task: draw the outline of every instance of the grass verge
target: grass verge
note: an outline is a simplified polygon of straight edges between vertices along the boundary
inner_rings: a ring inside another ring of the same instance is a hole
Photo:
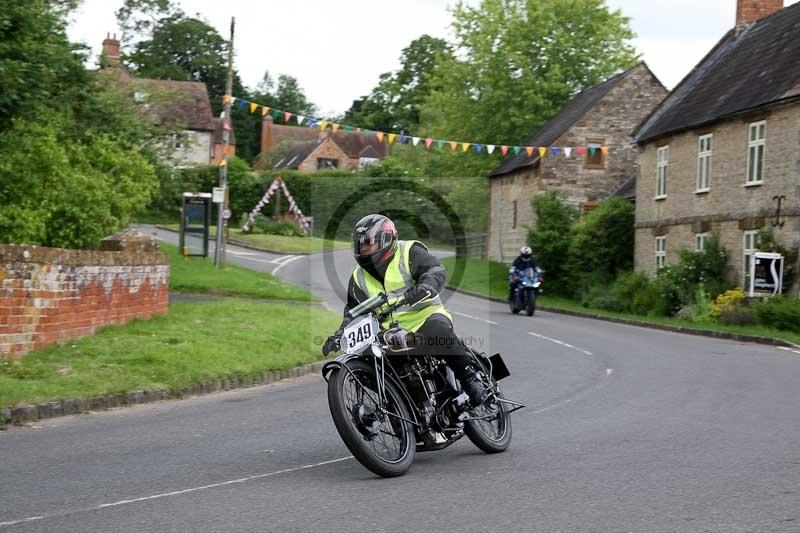
[[[178,247],[161,242],[161,249],[169,256],[170,270],[170,289],[178,292],[211,294],[300,301],[317,301],[318,299],[300,287],[285,283],[270,274],[263,273],[229,264],[222,270],[216,268],[210,258],[193,257],[185,259],[178,253]]]
[[[243,242],[252,246],[279,253],[285,253],[290,254],[295,253],[306,254],[323,252],[325,240],[317,237],[301,237],[264,234],[251,234],[243,233],[239,228],[230,228],[230,238]],[[333,249],[344,249],[350,247],[350,243],[343,241],[333,241]],[[167,224],[159,224],[159,226],[178,232],[180,228],[179,224],[171,223]],[[214,238],[216,226],[211,226],[210,237]]]
[[[134,321],[124,325],[103,327],[97,334],[59,346],[53,346],[30,353],[18,361],[0,361],[0,407],[88,397],[136,390],[162,388],[177,390],[208,379],[252,375],[271,370],[284,370],[321,359],[320,348],[314,341],[315,336],[326,336],[338,326],[341,317],[314,305],[290,305],[229,298],[219,301],[171,304],[169,316]]]
[[[779,330],[758,325],[748,326],[731,326],[713,323],[705,324],[670,317],[646,316],[615,312],[588,308],[573,300],[549,295],[545,292],[537,299],[540,305],[560,310],[586,313],[599,317],[616,318],[702,331],[733,333],[779,339],[800,345],[800,334]],[[495,298],[506,298],[508,294],[507,278],[508,274],[508,266],[493,261],[474,259],[467,259],[464,275],[456,287],[467,291]],[[454,272],[456,261],[454,257],[442,258],[442,263],[448,271],[448,278]]]

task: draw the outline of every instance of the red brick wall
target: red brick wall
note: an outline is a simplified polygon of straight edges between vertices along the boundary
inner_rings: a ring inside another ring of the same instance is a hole
[[[0,357],[18,358],[33,349],[91,334],[104,325],[124,323],[135,318],[144,318],[167,313],[169,268],[166,256],[151,246],[138,244],[128,249],[116,241],[103,247],[121,251],[90,251],[47,248],[32,246],[0,244]]]
[[[783,9],[784,0],[737,0],[737,25],[750,24],[775,12]]]

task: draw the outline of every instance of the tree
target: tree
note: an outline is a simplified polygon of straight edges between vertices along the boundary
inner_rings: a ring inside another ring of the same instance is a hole
[[[413,134],[418,131],[420,122],[420,108],[431,92],[430,79],[437,63],[444,58],[452,58],[452,50],[445,40],[423,35],[410,43],[403,51],[400,59],[401,67],[398,71],[381,74],[378,84],[369,95],[354,101],[350,109],[346,112],[344,120],[360,127],[383,131],[394,131]]]
[[[595,84],[634,63],[637,55],[627,41],[633,37],[626,18],[618,11],[611,11],[602,0],[483,0],[476,8],[459,1],[453,11],[457,53],[437,63],[431,82],[432,92],[424,105],[421,119],[427,135],[496,144],[518,144],[558,111],[578,90]]]
[[[568,255],[571,237],[572,225],[579,215],[575,207],[566,203],[564,195],[551,189],[545,194],[536,196],[531,202],[536,213],[536,227],[529,228],[528,243],[533,249],[535,256],[545,270],[548,281],[548,286],[552,287],[554,292],[565,294],[570,292],[567,286],[568,272],[566,262]]]

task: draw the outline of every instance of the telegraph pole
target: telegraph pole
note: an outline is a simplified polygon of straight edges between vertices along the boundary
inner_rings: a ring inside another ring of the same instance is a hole
[[[219,186],[224,190],[224,202],[218,206],[215,254],[215,265],[219,268],[224,267],[226,242],[225,229],[227,222],[223,215],[228,209],[228,202],[229,198],[227,180],[228,147],[230,143],[231,121],[232,80],[235,18],[231,17],[230,38],[228,48],[228,60],[226,86],[226,96],[224,102],[223,133],[223,160],[220,166],[219,179]]]

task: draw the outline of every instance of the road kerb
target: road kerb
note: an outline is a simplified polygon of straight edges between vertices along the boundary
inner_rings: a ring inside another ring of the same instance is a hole
[[[5,424],[19,425],[41,420],[95,411],[108,410],[113,408],[150,403],[158,401],[181,399],[223,391],[264,385],[311,374],[320,373],[326,361],[320,361],[282,371],[267,371],[251,376],[232,376],[224,378],[214,378],[177,390],[159,389],[131,391],[79,399],[71,399],[34,405],[26,405],[14,407],[3,407],[0,411],[0,429]]]
[[[579,317],[654,329],[686,334],[746,342],[800,349],[800,346],[785,340],[769,337],[699,329],[648,322],[618,317],[611,317],[585,312],[568,310],[541,305],[537,305],[537,310]],[[498,303],[507,303],[506,299],[488,296],[478,293],[461,289],[448,285],[447,289],[463,294]]]

